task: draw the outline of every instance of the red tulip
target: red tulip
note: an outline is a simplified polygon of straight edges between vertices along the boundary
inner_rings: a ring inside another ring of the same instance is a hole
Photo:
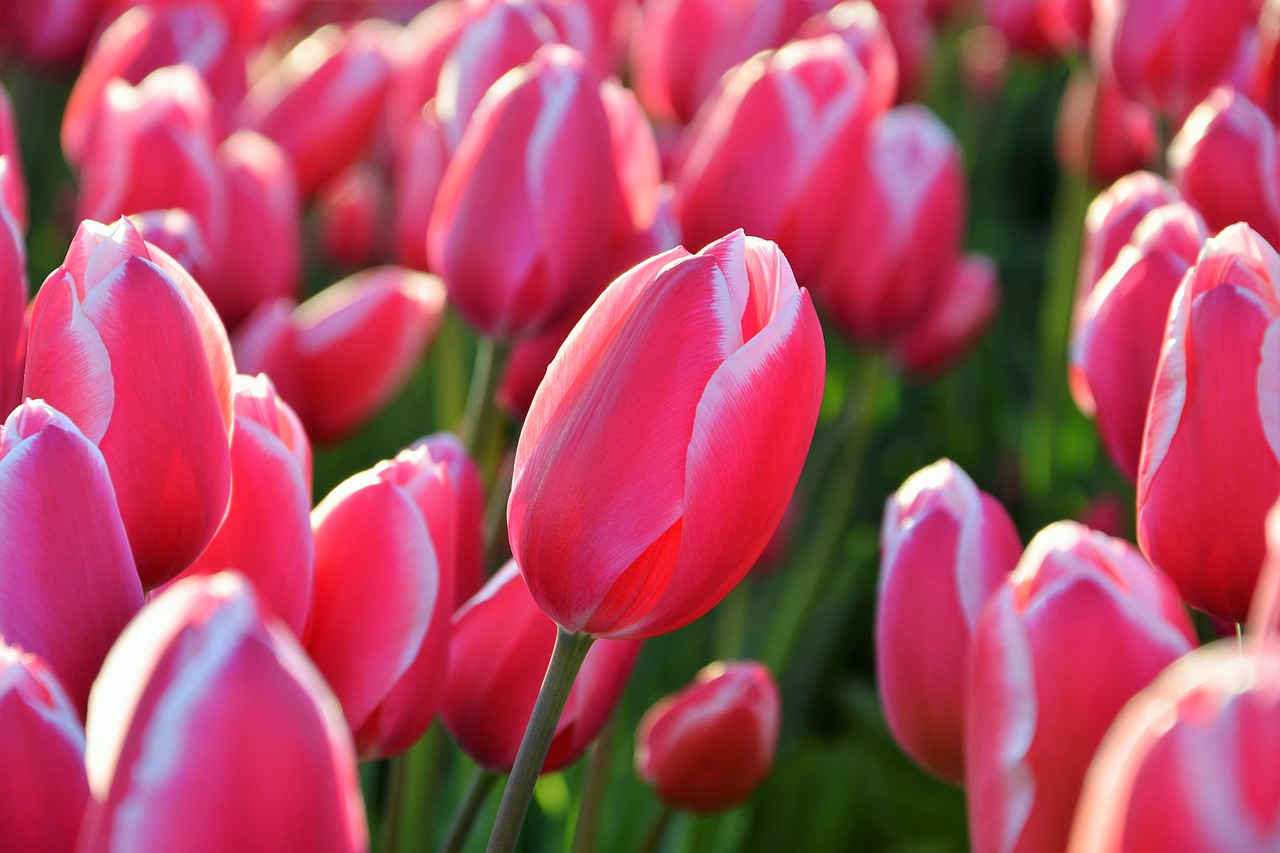
[[[0,3],[0,49],[16,54],[28,62],[42,66],[75,67],[84,56],[104,9],[103,4],[97,0],[32,0],[20,3]]]
[[[1155,209],[1144,217],[1127,244],[1087,298],[1072,336],[1070,363],[1071,390],[1081,411],[1095,418],[1103,443],[1118,469],[1132,481],[1137,477],[1144,428],[1170,304],[1184,274],[1194,263],[1209,234],[1199,214],[1185,203],[1175,202]]]
[[[452,304],[467,321],[487,335],[503,337],[533,333],[562,317],[587,294],[598,292],[608,237],[616,232],[621,209],[610,132],[598,82],[579,53],[560,45],[543,48],[531,62],[503,77],[480,108],[444,175],[428,229],[430,263],[446,282]]]
[[[985,255],[973,254],[956,260],[944,276],[934,303],[926,314],[892,346],[899,363],[910,372],[927,375],[942,369],[961,358],[992,321],[999,307],[1000,296],[995,263]]]
[[[450,619],[454,604],[452,563],[455,551],[457,510],[444,463],[435,461],[426,448],[412,449],[342,483],[313,510],[312,521],[315,539],[315,597],[303,644],[339,698],[362,759],[393,755],[407,749],[421,736],[435,716],[447,661]]]
[[[826,355],[819,325],[806,291],[799,289],[784,257],[775,245],[737,232],[692,255],[678,248],[649,260],[615,280],[574,329],[539,387],[519,440],[507,518],[513,553],[539,606],[565,630],[609,637],[646,637],[677,629],[709,610],[741,580],[761,552],[786,509],[810,443],[822,390]]]
[[[4,205],[19,227],[19,231],[24,231],[27,223],[27,193],[22,171],[16,124],[12,103],[5,88],[0,83],[0,157],[7,160],[8,166],[0,169],[0,204]]]
[[[984,0],[982,7],[986,20],[1006,38],[1012,49],[1040,57],[1051,58],[1058,52],[1060,31],[1057,17],[1058,9],[1050,0]]]
[[[0,776],[0,798],[5,804],[5,819],[0,824],[0,847],[6,850],[53,851],[74,849],[89,793],[84,766],[85,738],[81,721],[56,678],[39,657],[0,642],[0,759],[5,769]]]
[[[24,317],[27,301],[26,246],[19,222],[3,191],[6,177],[15,170],[8,155],[0,154],[0,410],[10,411],[21,402],[22,374],[26,345],[26,329]]]
[[[978,621],[970,662],[965,741],[966,781],[971,838],[975,852],[1063,849],[1088,763],[1106,731],[1123,705],[1170,663],[1195,647],[1195,633],[1172,584],[1131,546],[1067,521],[1043,529],[1032,541],[1014,573],[989,600]]]
[[[772,769],[780,727],[781,703],[778,688],[765,665],[750,660],[711,663],[699,672],[692,685],[654,705],[642,719],[636,733],[636,771],[643,781],[655,787],[658,798],[677,807],[700,813],[722,811],[746,802]]]
[[[451,433],[441,432],[424,437],[412,445],[411,450],[425,450],[427,459],[442,466],[452,492],[456,513],[456,529],[454,562],[454,611],[483,586],[487,575],[484,558],[484,515],[486,504],[484,488],[479,471],[460,440]]]
[[[383,179],[373,167],[365,163],[357,163],[345,169],[319,189],[316,200],[319,228],[320,251],[325,259],[334,266],[351,268],[371,266],[377,256],[384,194]]]
[[[79,843],[82,850],[190,849],[195,850],[359,850],[367,846],[364,812],[353,748],[332,693],[289,633],[264,615],[246,581],[226,572],[209,578],[188,578],[154,599],[122,635],[104,666],[90,699],[85,760],[93,798]]]
[[[829,33],[836,33],[849,45],[865,73],[872,112],[878,114],[892,107],[898,96],[899,71],[897,54],[884,17],[871,2],[864,0],[845,0],[811,19],[798,30],[797,38],[805,39],[818,38]]]
[[[1081,70],[1071,76],[1061,106],[1057,123],[1056,148],[1059,161],[1065,169],[1085,175],[1097,184],[1111,184],[1128,174],[1148,167],[1154,160],[1157,146],[1155,117],[1146,107],[1128,98],[1108,75]]]
[[[556,626],[535,604],[514,562],[510,562],[454,615],[447,677],[441,709],[441,720],[467,756],[492,773],[510,772],[534,706],[556,637]],[[572,688],[542,770],[550,773],[575,762],[600,733],[617,704],[641,648],[641,641],[608,639],[592,645]]]
[[[443,284],[434,276],[398,267],[379,267],[349,276],[295,308],[289,300],[266,301],[237,331],[235,349],[240,370],[267,373],[285,401],[297,412],[312,438],[323,441],[336,439],[355,430],[384,407],[407,381],[427,349],[442,318],[445,297]]]
[[[887,723],[897,742],[919,764],[941,778],[957,783],[964,778],[964,751],[966,670],[971,640],[983,605],[1017,563],[1023,546],[1009,516],[996,499],[978,489],[964,471],[947,459],[914,473],[887,502],[881,530],[881,564],[876,619],[876,669]]]
[[[1174,296],[1146,424],[1137,488],[1138,538],[1145,554],[1171,577],[1188,603],[1222,618],[1238,622],[1245,618],[1265,553],[1263,519],[1280,491],[1280,326],[1280,255],[1256,233],[1243,224],[1229,227],[1208,242]]]
[[[103,452],[144,589],[153,588],[176,575],[200,554],[216,531],[227,509],[231,473],[229,439],[234,368],[226,335],[211,306],[191,277],[169,257],[144,242],[126,218],[109,227],[90,221],[81,224],[63,265],[49,276],[34,300],[23,395],[44,400],[67,415]]]

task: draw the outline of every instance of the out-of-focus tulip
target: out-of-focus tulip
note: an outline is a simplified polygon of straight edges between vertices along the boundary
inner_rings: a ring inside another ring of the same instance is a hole
[[[964,737],[967,663],[972,637],[984,603],[1019,561],[1022,543],[1005,509],[994,497],[980,491],[960,467],[945,459],[912,475],[886,504],[881,531],[881,563],[876,620],[877,676],[887,723],[897,742],[916,762],[944,780],[959,782],[964,778]]]
[[[303,636],[312,594],[313,546],[310,519],[311,500],[309,471],[304,471],[289,444],[307,440],[294,413],[278,398],[268,378],[239,375],[235,381],[235,424],[231,442],[232,490],[227,515],[208,547],[181,576],[214,574],[232,568],[251,580],[263,609],[283,621],[298,636]]]
[[[1092,54],[1094,64],[1105,73],[1110,72],[1123,90],[1132,98],[1179,121],[1218,85],[1246,86],[1259,59],[1260,41],[1258,29],[1262,0],[1223,0],[1213,3],[1178,0],[1095,0]]]
[[[1133,172],[1149,167],[1156,153],[1156,131],[1154,116],[1141,104],[1126,97],[1109,76],[1081,69],[1072,75],[1062,101],[1057,124],[1056,145],[1057,156],[1063,167],[1101,184],[1110,184]]]
[[[130,214],[128,218],[144,241],[162,251],[175,261],[198,282],[202,284],[210,279],[214,265],[214,258],[204,239],[199,223],[187,211],[180,209],[166,209]]]
[[[67,415],[103,452],[143,586],[149,590],[174,576],[193,561],[210,541],[225,515],[231,485],[230,442],[234,369],[226,333],[202,290],[174,260],[143,241],[127,218],[109,226],[90,221],[82,222],[63,264],[45,280],[33,305],[23,395],[44,400]]]
[[[296,296],[301,283],[301,212],[297,184],[291,162],[278,145],[254,131],[240,130],[229,136],[217,150],[218,164],[225,184],[228,208],[234,211],[223,231],[225,242],[217,253],[215,275],[204,285],[225,323],[234,328],[261,304],[273,298]]]
[[[884,114],[873,124],[862,176],[841,220],[837,239],[822,257],[823,269],[813,282],[816,298],[839,328],[856,341],[878,345],[894,341],[924,322],[945,291],[940,283],[959,255],[968,196],[957,141],[940,119],[920,105],[907,105]]]
[[[451,303],[468,322],[489,336],[504,337],[534,333],[558,319],[578,301],[581,290],[598,291],[608,236],[614,233],[621,206],[610,131],[597,80],[576,50],[557,44],[539,51],[532,61],[501,78],[480,107],[443,177],[428,231],[430,265],[447,283]]]
[[[455,614],[449,652],[448,675],[441,707],[441,721],[468,756],[483,768],[499,774],[511,771],[555,644],[556,626],[535,604],[514,562],[510,562]],[[615,709],[643,643],[631,640],[604,640],[592,645],[573,685],[542,770],[549,773],[575,762],[595,739]]]
[[[393,200],[392,225],[395,256],[399,263],[414,269],[427,270],[429,265],[427,252],[429,223],[435,199],[449,159],[449,153],[433,105],[429,105],[408,122],[403,133],[393,140]]]
[[[297,412],[313,440],[334,440],[354,430],[376,414],[403,387],[429,346],[443,314],[445,291],[437,277],[399,267],[379,267],[349,276],[296,307],[288,299],[264,303],[237,331],[235,346],[237,362],[242,371],[268,374],[283,399]]]
[[[374,263],[378,249],[384,191],[383,179],[375,168],[366,163],[357,163],[347,168],[321,187],[317,195],[316,206],[319,219],[319,240],[321,253],[328,262],[339,267],[365,267]]]
[[[871,0],[881,14],[893,43],[898,63],[899,79],[899,99],[911,98],[923,91],[928,82],[935,49],[935,39],[933,29],[929,21],[927,0]]]
[[[982,9],[985,18],[990,25],[1003,34],[1012,49],[1038,57],[1051,58],[1058,52],[1056,9],[1053,3],[1043,0],[983,0]]]
[[[480,589],[485,580],[483,521],[486,502],[483,484],[478,470],[459,438],[451,433],[442,432],[430,435],[414,443],[411,450],[424,449],[431,461],[442,465],[452,491],[456,509],[456,526],[454,564],[454,611]]]
[[[1227,89],[1217,89],[1193,111],[1169,148],[1168,157],[1172,178],[1184,195],[1203,216],[1210,230],[1216,232],[1236,222],[1246,222],[1273,245],[1280,243],[1280,140],[1270,118],[1257,106],[1245,97]]]
[[[1263,530],[1265,514],[1280,493],[1280,287],[1280,255],[1254,231],[1239,223],[1210,239],[1174,296],[1146,424],[1137,487],[1138,540],[1147,556],[1173,579],[1187,602],[1224,619],[1241,622],[1246,615],[1265,552]]]
[[[472,18],[472,6],[463,0],[441,0],[426,8],[397,33],[390,47],[392,74],[387,93],[385,108],[389,135],[393,142],[401,138],[409,125],[421,113],[424,106],[436,96],[441,69],[467,23]]]
[[[747,801],[772,770],[781,720],[781,701],[777,686],[765,665],[752,661],[714,662],[700,671],[691,686],[658,702],[644,715],[636,731],[635,767],[641,779],[654,787],[660,799],[677,807],[700,813],[723,811]]]
[[[985,255],[973,254],[957,260],[943,277],[939,293],[929,311],[898,340],[893,343],[894,356],[904,368],[917,374],[932,374],[960,359],[985,330],[996,314],[1001,300],[995,263]]]
[[[80,716],[67,697],[54,673],[36,656],[0,642],[0,759],[5,769],[0,776],[0,796],[5,804],[5,820],[0,823],[0,847],[6,850],[61,851],[74,849],[89,793],[84,764],[85,738]]]
[[[522,421],[527,415],[537,390],[544,378],[547,370],[575,325],[577,321],[558,324],[533,336],[521,339],[513,346],[508,356],[497,395],[498,404],[516,420]]]
[[[339,698],[362,759],[390,756],[407,749],[421,736],[435,716],[443,685],[454,600],[453,562],[455,550],[457,510],[445,463],[434,460],[427,448],[415,448],[343,482],[318,505],[311,516],[315,540],[315,597],[303,644]]]
[[[365,816],[352,745],[333,694],[288,631],[264,615],[249,586],[238,574],[185,579],[154,599],[130,625],[110,653],[90,698],[85,759],[93,799],[80,840],[82,850],[194,849],[199,850],[360,850],[367,846]]]
[[[829,33],[836,33],[849,45],[865,73],[872,112],[878,114],[890,108],[897,99],[899,78],[897,54],[883,17],[874,5],[866,0],[846,0],[805,22],[796,35],[800,39],[818,38]]]
[[[970,661],[965,740],[966,784],[971,838],[975,852],[1063,849],[1089,760],[1121,707],[1170,663],[1196,646],[1194,630],[1172,584],[1130,545],[1070,522],[1059,522],[1035,536],[1014,573],[990,598],[978,621]]]
[[[1070,388],[1080,410],[1094,418],[1105,448],[1119,470],[1133,482],[1137,477],[1142,445],[1142,438],[1170,305],[1184,274],[1192,265],[1210,234],[1198,213],[1185,203],[1175,202],[1155,209],[1144,217],[1127,244],[1085,300],[1078,324],[1073,330],[1070,353]]]
[[[14,170],[9,155],[0,154],[0,410],[11,411],[21,400],[22,374],[26,345],[25,313],[27,301],[26,248],[20,224],[3,192],[6,177]]]
[[[30,2],[0,3],[0,52],[12,52],[28,62],[39,65],[69,68],[78,66],[89,46],[92,35],[104,10],[104,4],[97,0],[30,0]]]
[[[7,209],[9,214],[17,223],[20,232],[25,230],[27,218],[27,202],[25,182],[22,172],[16,125],[12,103],[4,86],[0,83],[0,157],[7,162],[7,166],[0,166],[0,201]]]
[[[0,432],[0,540],[5,542],[5,569],[0,579],[0,637],[42,656],[58,672],[74,704],[83,713],[91,685],[112,643],[143,604],[142,590],[107,469],[101,453],[66,416],[40,401],[28,401],[11,413]]]
[[[253,85],[241,105],[237,117],[240,126],[256,130],[279,144],[293,162],[303,194],[310,194],[360,156],[372,138],[392,72],[387,54],[394,29],[384,21],[367,20],[346,31],[336,26],[326,26],[304,39]]]
[[[965,92],[973,99],[981,104],[990,104],[997,100],[1004,87],[1010,64],[1010,53],[1008,40],[998,29],[981,24],[965,32],[959,43],[959,68]]]
[[[867,77],[852,50],[838,35],[830,34],[817,39],[792,42],[773,53],[759,54],[730,73],[718,97],[707,105],[694,128],[678,182],[677,213],[685,241],[699,246],[735,228],[778,242],[802,282],[809,287],[850,212],[850,200],[871,119],[871,97]]]
[[[565,630],[607,637],[646,637],[674,630],[707,612],[741,580],[766,544],[791,498],[815,426],[825,370],[825,348],[808,293],[798,287],[784,256],[774,244],[736,232],[692,255],[680,248],[652,258],[615,280],[574,329],[538,389],[518,443],[507,519],[513,553],[539,606]]]

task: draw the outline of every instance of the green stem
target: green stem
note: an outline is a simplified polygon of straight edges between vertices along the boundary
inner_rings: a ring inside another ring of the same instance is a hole
[[[751,582],[737,586],[718,607],[714,657],[719,660],[735,659],[744,655],[743,644],[749,620]]]
[[[481,337],[477,344],[476,356],[463,419],[459,432],[461,439],[469,454],[475,459],[481,441],[485,440],[490,428],[490,424],[496,413],[494,398],[501,376],[507,353],[507,345],[487,337]]]
[[[671,805],[663,803],[660,811],[655,817],[647,830],[637,853],[654,853],[658,850],[665,835],[674,813],[674,809]]]
[[[384,834],[378,849],[384,853],[400,850],[418,850],[427,847],[430,823],[428,811],[436,800],[435,793],[441,768],[442,750],[444,736],[439,726],[435,726],[411,749],[393,759],[390,770],[390,788],[384,822]]]
[[[468,782],[461,801],[451,820],[440,849],[445,853],[458,853],[462,848],[471,830],[477,815],[487,799],[498,776],[477,766]]]
[[[577,674],[594,639],[588,635],[571,633],[559,627],[557,637],[550,662],[512,771],[505,789],[487,849],[488,853],[510,853],[514,850],[532,798],[534,788],[544,763],[560,717]]]
[[[590,853],[598,848],[596,842],[599,822],[607,786],[611,762],[615,716],[611,716],[591,750],[573,838],[572,853]]]

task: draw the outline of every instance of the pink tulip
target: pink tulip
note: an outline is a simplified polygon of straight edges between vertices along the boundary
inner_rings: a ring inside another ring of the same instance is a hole
[[[1137,477],[1145,423],[1170,304],[1184,274],[1192,265],[1210,235],[1198,213],[1185,203],[1175,202],[1155,209],[1144,217],[1114,263],[1088,295],[1071,341],[1070,369],[1071,389],[1080,410],[1095,419],[1103,443],[1118,469],[1132,481]]]
[[[464,28],[472,16],[472,6],[462,0],[441,0],[430,5],[412,19],[395,37],[390,46],[392,75],[387,92],[385,109],[389,134],[392,140],[398,140],[407,132],[406,128],[421,114],[424,106],[436,96],[441,69]]]
[[[966,781],[971,839],[975,852],[1063,849],[1088,763],[1118,711],[1167,665],[1195,647],[1195,633],[1171,583],[1130,545],[1067,521],[1045,528],[1033,539],[1016,570],[988,601],[978,621],[970,661],[965,743]]]
[[[267,373],[284,400],[298,413],[311,438],[322,441],[334,440],[353,431],[380,411],[402,388],[425,353],[442,318],[445,297],[443,284],[434,276],[398,267],[379,267],[349,276],[295,308],[288,299],[266,302],[238,329],[235,344],[237,362],[241,370]]]
[[[878,114],[892,107],[898,96],[899,74],[897,54],[883,15],[867,0],[846,0],[810,19],[798,31],[797,38],[804,39],[818,38],[829,33],[836,33],[849,45],[866,75],[872,113]]]
[[[427,253],[429,224],[432,210],[450,156],[434,107],[429,105],[408,121],[402,134],[393,140],[393,208],[392,219],[394,254],[399,263],[414,269],[427,270],[429,263]]]
[[[668,804],[699,813],[723,811],[746,802],[772,770],[781,721],[781,701],[777,686],[765,665],[752,661],[715,662],[700,670],[691,686],[658,702],[643,717],[636,731],[636,772],[644,782],[655,787],[658,797]]]
[[[153,210],[132,214],[127,217],[145,242],[159,249],[171,258],[197,282],[208,281],[214,268],[214,258],[205,240],[199,224],[188,212],[182,209],[171,208],[163,210]]]
[[[1113,75],[1123,90],[1131,97],[1179,121],[1218,85],[1244,86],[1259,58],[1260,42],[1258,29],[1262,0],[1226,0],[1208,4],[1191,0],[1095,0],[1092,54],[1095,65]]]
[[[1147,108],[1125,96],[1110,76],[1082,70],[1072,74],[1062,101],[1057,124],[1056,147],[1059,162],[1072,172],[1085,175],[1098,184],[1112,184],[1128,174],[1148,167],[1154,160],[1157,146],[1155,118]]]
[[[881,563],[876,620],[877,675],[886,719],[895,739],[917,763],[941,778],[958,783],[964,778],[965,697],[969,649],[982,607],[1018,562],[1023,546],[1006,511],[995,498],[979,490],[965,472],[949,460],[942,460],[912,475],[887,502],[881,530]]]
[[[0,776],[0,798],[5,804],[5,819],[0,824],[0,847],[6,850],[53,851],[74,849],[89,793],[84,766],[85,737],[79,714],[70,702],[54,674],[39,657],[0,642],[0,752],[5,770]]]
[[[486,504],[484,488],[479,471],[459,438],[451,433],[440,432],[424,437],[412,445],[411,450],[423,449],[432,462],[442,465],[451,490],[456,511],[456,528],[454,562],[454,611],[482,587],[486,578],[484,555],[484,515]]]
[[[511,771],[555,643],[556,626],[535,604],[514,562],[510,562],[455,614],[441,714],[442,722],[466,754],[484,769],[498,774]],[[638,640],[606,640],[593,644],[573,684],[542,771],[557,771],[577,760],[600,733],[620,699],[642,645]]]
[[[521,339],[512,347],[504,367],[504,372],[497,394],[497,402],[515,421],[523,421],[527,416],[538,388],[544,378],[549,367],[575,325],[575,321],[560,323],[533,336]]]
[[[646,637],[674,630],[707,612],[741,580],[763,549],[787,507],[812,436],[823,386],[825,351],[820,328],[806,291],[799,289],[784,257],[774,244],[736,232],[692,255],[678,247],[645,262],[616,280],[575,327],[540,386],[519,439],[507,517],[512,551],[539,606],[565,630],[609,637]]]
[[[0,3],[0,52],[12,53],[33,64],[50,67],[75,68],[82,60],[105,8],[99,0],[32,0],[19,3]]]
[[[986,21],[1004,35],[1014,50],[1040,57],[1051,58],[1059,51],[1059,22],[1057,18],[1058,7],[1048,0],[983,0],[982,7]]]
[[[928,375],[944,368],[963,357],[995,317],[1001,300],[994,261],[985,255],[973,254],[955,260],[943,279],[933,305],[920,321],[909,329],[893,346],[896,359],[905,368],[913,373]]]
[[[1194,110],[1170,146],[1168,156],[1172,178],[1184,195],[1202,214],[1211,231],[1216,232],[1236,222],[1246,222],[1273,245],[1280,241],[1280,140],[1270,118],[1254,103],[1230,90],[1218,89]]]
[[[447,660],[450,622],[454,600],[452,567],[456,550],[457,509],[444,463],[434,460],[427,448],[412,449],[340,484],[311,513],[315,544],[315,595],[303,645],[338,696],[362,758],[371,759],[403,752],[422,735],[436,714]]]
[[[316,210],[318,215],[320,251],[329,264],[340,267],[366,267],[374,263],[379,251],[379,236],[382,229],[380,220],[384,193],[383,179],[373,167],[366,163],[357,163],[345,169],[319,189],[316,200]]]
[[[326,26],[304,39],[252,86],[241,105],[236,119],[241,126],[256,130],[279,144],[293,163],[301,190],[308,195],[360,156],[371,139],[392,72],[387,54],[393,29],[384,21],[368,20],[346,31],[336,26]]]
[[[898,61],[899,79],[899,100],[911,99],[922,93],[928,83],[936,47],[934,30],[929,20],[929,6],[934,0],[871,0],[883,18],[893,44]]]
[[[33,305],[23,394],[43,399],[66,414],[87,438],[97,444],[106,460],[143,587],[150,590],[174,576],[199,555],[216,531],[227,509],[231,473],[229,441],[234,370],[225,331],[198,285],[170,257],[143,242],[127,218],[109,227],[89,220],[81,224],[64,263],[45,280]]]
[[[1137,492],[1138,540],[1147,556],[1172,578],[1189,604],[1228,620],[1239,621],[1245,618],[1264,555],[1263,519],[1280,491],[1280,312],[1280,255],[1254,231],[1243,224],[1230,226],[1207,243],[1173,299],[1144,434]]]
[[[85,760],[93,799],[79,843],[82,850],[188,849],[193,850],[360,850],[367,846],[364,810],[352,746],[333,695],[287,630],[265,616],[247,583],[236,574],[224,573],[211,577],[186,579],[153,600],[123,634],[105,664],[90,699]]]
[[[7,161],[7,167],[0,167],[0,204],[4,205],[17,224],[20,232],[24,231],[27,223],[27,192],[21,166],[20,150],[17,137],[17,130],[12,103],[5,88],[0,83],[0,157]]]
[[[14,171],[9,155],[0,154],[0,410],[10,411],[21,402],[22,372],[26,346],[26,331],[24,317],[27,301],[26,246],[18,219],[3,192],[6,177]]]

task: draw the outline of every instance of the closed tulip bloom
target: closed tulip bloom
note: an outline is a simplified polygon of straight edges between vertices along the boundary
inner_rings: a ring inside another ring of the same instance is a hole
[[[454,567],[455,610],[480,589],[486,578],[484,555],[484,514],[486,506],[486,497],[479,471],[459,438],[452,433],[442,432],[427,436],[414,443],[411,450],[424,449],[429,460],[442,465],[452,493],[456,511],[456,525]]]
[[[836,33],[849,45],[866,74],[872,112],[878,114],[892,107],[898,96],[899,74],[897,54],[883,15],[869,0],[845,0],[827,11],[814,16],[800,28],[796,37],[802,39],[817,38],[830,33]]]
[[[1171,582],[1129,545],[1070,522],[1059,522],[1033,538],[1016,570],[989,600],[980,616],[973,642],[966,713],[966,786],[971,839],[975,852],[1063,849],[1088,763],[1121,707],[1170,663],[1195,647],[1195,632]]]
[[[11,52],[34,64],[49,67],[74,68],[83,58],[104,10],[104,4],[95,0],[36,0],[36,2],[0,4],[0,46],[6,53]]]
[[[85,736],[78,710],[73,707],[55,675],[38,656],[0,642],[0,755],[5,771],[0,776],[0,796],[5,804],[5,820],[0,823],[0,848],[7,850],[54,851],[74,849],[90,793],[84,766]]]
[[[959,465],[944,459],[912,475],[886,504],[881,531],[881,563],[876,612],[876,669],[886,721],[897,742],[916,762],[939,777],[958,784],[964,777],[964,730],[968,656],[979,615],[990,594],[1002,584],[1021,556],[1022,543],[1007,513],[996,499],[979,490]]]
[[[398,262],[413,269],[427,270],[429,266],[427,253],[429,224],[433,205],[449,159],[449,152],[433,105],[428,105],[414,117],[406,121],[404,131],[393,139],[392,210],[392,234],[394,255]]]
[[[598,80],[578,52],[559,44],[541,49],[532,61],[509,73],[490,89],[445,173],[428,228],[430,266],[447,282],[451,303],[469,323],[488,336],[509,337],[534,333],[559,319],[581,300],[581,291],[598,292],[608,235],[614,234],[621,209],[611,136]]]
[[[100,452],[66,416],[40,401],[28,401],[13,411],[0,429],[0,540],[5,542],[5,571],[0,576],[0,637],[42,657],[59,673],[73,704],[81,713],[85,709],[90,687],[112,643],[143,604],[143,594],[106,465]]]
[[[1193,111],[1169,147],[1168,159],[1173,179],[1186,198],[1200,211],[1211,231],[1216,232],[1236,222],[1246,222],[1273,245],[1280,241],[1280,143],[1276,128],[1265,112],[1245,97],[1227,89],[1217,89]]]
[[[1056,150],[1060,164],[1065,168],[1088,177],[1097,184],[1111,184],[1129,174],[1148,167],[1153,162],[1157,148],[1155,118],[1147,108],[1126,96],[1109,76],[1081,69],[1071,75],[1059,112],[1056,134]]]
[[[1209,240],[1174,296],[1146,424],[1137,487],[1138,541],[1149,558],[1172,578],[1188,603],[1226,620],[1244,620],[1265,553],[1264,518],[1280,490],[1280,291],[1280,255],[1249,226],[1238,223]]]
[[[98,445],[107,464],[143,587],[150,589],[173,577],[200,554],[225,516],[230,488],[233,365],[225,331],[204,294],[186,272],[161,251],[146,244],[126,218],[109,227],[89,220],[80,226],[63,265],[48,276],[33,304],[23,395],[44,400],[67,415],[86,437]]]
[[[184,209],[171,208],[164,210],[154,210],[131,214],[127,217],[144,241],[162,251],[170,257],[197,282],[208,281],[214,268],[215,260],[206,242],[198,222]]]
[[[426,7],[398,32],[391,43],[389,53],[392,69],[392,77],[388,87],[385,106],[387,127],[392,140],[400,139],[428,102],[435,98],[442,67],[473,13],[471,5],[461,0],[441,0]]]
[[[319,223],[319,248],[326,261],[334,266],[351,268],[371,266],[379,253],[379,236],[382,230],[381,215],[385,192],[382,177],[374,167],[367,163],[357,163],[345,169],[319,189],[315,205]]]
[[[288,631],[263,614],[249,586],[238,574],[185,579],[154,599],[122,635],[105,664],[90,699],[85,760],[93,799],[79,843],[82,850],[184,849],[189,850],[358,850],[367,847],[365,816],[352,745],[333,694]]]
[[[0,410],[10,411],[21,402],[22,374],[26,345],[26,329],[24,317],[27,303],[26,245],[19,222],[2,190],[6,176],[13,172],[13,162],[8,155],[0,154]]]
[[[441,721],[464,752],[480,766],[493,773],[511,772],[555,643],[556,626],[535,604],[514,562],[510,562],[454,615],[447,680],[441,707]],[[626,685],[642,645],[638,640],[608,640],[595,643],[587,654],[559,720],[542,772],[553,772],[574,763],[593,742],[608,721]]]
[[[1084,303],[1079,325],[1073,331],[1070,353],[1070,386],[1080,410],[1094,418],[1103,444],[1118,469],[1132,481],[1136,480],[1147,412],[1171,302],[1184,274],[1192,265],[1210,234],[1198,213],[1184,202],[1173,202],[1148,214]]]
[[[646,637],[674,630],[706,613],[741,580],[765,546],[789,502],[812,437],[823,386],[826,356],[821,331],[806,291],[798,288],[784,256],[774,244],[735,232],[693,255],[677,248],[649,260],[617,279],[575,327],[541,383],[518,441],[507,519],[513,553],[538,605],[565,630],[607,637]]]
[[[747,801],[772,769],[781,721],[781,703],[778,688],[765,665],[754,661],[731,661],[712,663],[699,672],[692,685],[654,705],[643,717],[636,732],[636,770],[641,779],[654,787],[660,799],[676,807],[700,813],[723,811]]]
[[[943,369],[963,357],[995,317],[1000,303],[1000,294],[995,263],[988,257],[978,253],[955,260],[943,278],[938,295],[928,313],[893,345],[896,360],[906,369],[917,374],[927,375]]]

